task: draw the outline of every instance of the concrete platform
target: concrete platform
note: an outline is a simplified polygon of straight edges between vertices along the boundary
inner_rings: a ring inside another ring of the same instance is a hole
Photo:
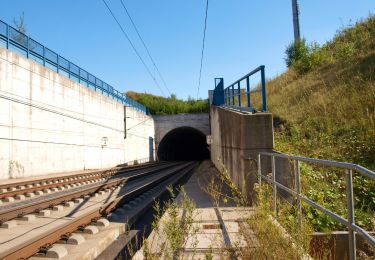
[[[245,238],[242,232],[243,228],[246,224],[246,220],[250,215],[254,213],[254,209],[246,207],[237,207],[233,201],[227,201],[225,204],[223,200],[216,201],[208,194],[207,189],[211,181],[213,176],[218,176],[218,172],[210,161],[204,161],[201,165],[188,181],[184,187],[187,195],[195,202],[196,206],[192,215],[193,219],[192,228],[185,237],[185,246],[179,257],[182,259],[224,259],[233,257],[234,252],[242,249],[248,246],[256,246],[257,242],[255,237],[250,241],[251,245],[249,245],[249,240]],[[164,243],[169,243],[165,237],[163,237],[163,232],[157,232],[153,231],[148,238],[148,253],[154,254],[159,259],[165,259],[162,248]],[[146,250],[142,247],[133,257],[134,260],[146,259],[144,255]],[[162,216],[161,222],[165,224],[169,217],[167,213]],[[181,201],[182,197],[180,194],[176,201]],[[182,209],[179,216],[185,216]],[[231,192],[224,187],[225,192]],[[247,231],[252,232],[249,228]]]

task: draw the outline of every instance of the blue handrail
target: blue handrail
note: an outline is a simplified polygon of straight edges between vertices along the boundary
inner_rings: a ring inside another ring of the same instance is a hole
[[[250,77],[260,71],[261,77],[261,82],[262,104],[262,112],[266,112],[267,110],[266,84],[265,75],[265,66],[261,65],[227,87],[223,90],[224,94],[224,106],[242,110],[245,108],[250,111],[257,111],[252,105],[251,100],[250,81]],[[246,80],[246,90],[242,92],[241,85],[241,81]],[[242,103],[242,95],[246,93],[246,97],[247,103],[245,107]],[[237,104],[236,102],[237,99]]]
[[[111,86],[68,60],[64,58],[55,52],[26,35],[4,22],[0,20],[0,47],[2,46],[10,50],[15,51],[30,59],[31,59],[54,71],[67,77],[85,86],[110,97],[126,106],[134,107],[136,109],[146,114],[150,114],[148,108],[115,89]]]

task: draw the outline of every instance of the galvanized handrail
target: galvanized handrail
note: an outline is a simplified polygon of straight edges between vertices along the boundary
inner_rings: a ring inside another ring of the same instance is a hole
[[[355,232],[364,238],[371,246],[375,248],[375,238],[370,235],[367,231],[355,224],[354,213],[353,181],[353,170],[375,181],[375,172],[372,171],[359,165],[345,162],[340,162],[329,160],[317,159],[298,156],[293,156],[280,153],[260,152],[258,155],[258,181],[260,186],[262,182],[262,179],[272,184],[273,188],[273,210],[277,213],[277,187],[297,198],[298,218],[299,223],[302,224],[302,201],[328,215],[348,228],[349,238],[349,249],[350,259],[356,259],[356,243]],[[346,169],[346,189],[348,213],[348,217],[344,218],[330,210],[306,197],[301,193],[300,176],[300,162],[304,162]],[[275,158],[282,158],[294,161],[294,168],[296,189],[294,190],[287,187],[276,180]],[[272,178],[270,178],[262,174],[261,156],[267,156],[271,158]]]
[[[61,56],[13,27],[0,20],[0,47],[3,46],[9,50],[16,51],[22,55],[39,63],[46,67],[50,68],[56,72],[65,76],[102,94],[112,98],[126,106],[130,106],[146,114],[149,114],[148,108],[113,88],[113,87]]]
[[[262,112],[267,112],[266,84],[265,75],[265,66],[261,65],[230,85],[224,89],[224,106],[233,108],[241,110],[256,111],[256,109],[252,106],[251,102],[250,79],[251,76],[260,71],[261,75],[261,79],[262,107]],[[241,81],[246,80],[246,90],[244,93],[246,94],[247,104],[246,106],[242,106],[242,102]],[[238,103],[236,105],[236,98]],[[236,85],[236,90],[234,89]]]

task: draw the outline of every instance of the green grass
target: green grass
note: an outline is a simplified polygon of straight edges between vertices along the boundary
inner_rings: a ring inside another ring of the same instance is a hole
[[[295,62],[285,73],[267,82],[269,111],[273,113],[275,121],[275,142],[276,150],[291,154],[350,162],[355,163],[374,170],[375,166],[375,16],[367,19],[347,28],[340,30],[332,40],[326,44],[313,50],[307,57],[308,61]],[[316,199],[324,205],[345,215],[337,199],[346,191],[343,186],[338,185],[340,176],[328,177],[327,171],[305,168],[305,178],[310,187],[305,191],[310,197]],[[374,229],[375,195],[375,182],[356,176],[355,180],[356,212],[357,219],[365,228]],[[332,230],[342,228],[338,224],[328,219],[313,209],[306,209],[316,230]],[[253,101],[259,99],[259,95],[254,93]]]

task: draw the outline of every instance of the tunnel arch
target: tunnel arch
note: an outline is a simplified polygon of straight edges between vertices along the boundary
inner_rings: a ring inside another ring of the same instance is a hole
[[[157,152],[158,160],[167,161],[182,161],[201,160],[210,159],[210,154],[206,140],[205,134],[198,130],[194,128],[190,127],[178,127],[168,132],[162,139],[159,144]]]

